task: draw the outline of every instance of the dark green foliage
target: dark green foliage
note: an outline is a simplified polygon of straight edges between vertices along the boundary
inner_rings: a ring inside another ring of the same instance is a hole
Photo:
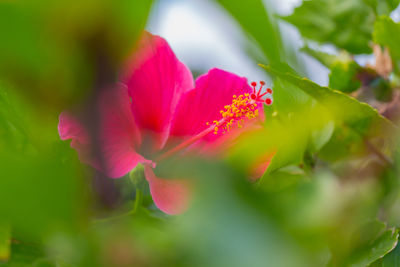
[[[329,77],[329,87],[333,89],[341,91],[345,93],[350,93],[355,91],[360,88],[361,82],[357,78],[357,74],[360,70],[360,66],[354,61],[348,62],[338,62],[332,65],[331,70]]]
[[[288,22],[296,26],[304,37],[317,41],[324,44],[332,44],[342,49],[345,49],[351,53],[357,54],[370,53],[369,41],[372,39],[372,35],[374,19],[374,14],[372,9],[365,4],[363,0],[323,0],[315,1],[305,0],[301,6],[296,8],[293,14],[283,18]]]

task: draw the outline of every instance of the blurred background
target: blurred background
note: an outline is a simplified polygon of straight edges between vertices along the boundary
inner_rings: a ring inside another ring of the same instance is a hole
[[[400,266],[400,249],[398,245],[400,218],[399,152],[397,127],[400,110],[399,76],[400,48],[400,17],[399,0],[287,0],[283,1],[239,0],[158,0],[0,1],[0,266],[295,266]],[[135,45],[144,29],[167,40],[179,59],[189,67],[195,77],[215,67],[235,73],[252,81],[265,80],[274,92],[274,105],[265,108],[265,122],[259,131],[245,133],[220,158],[206,159],[199,156],[167,160],[159,164],[156,170],[164,177],[190,177],[196,184],[195,197],[188,211],[176,216],[168,216],[154,206],[141,166],[120,179],[113,179],[80,162],[69,141],[61,141],[57,129],[59,114],[66,109],[72,111],[91,128],[97,120],[96,100],[100,90],[115,82],[122,65],[134,51]],[[248,179],[248,169],[261,158],[273,154],[273,158],[263,176],[256,181]]]

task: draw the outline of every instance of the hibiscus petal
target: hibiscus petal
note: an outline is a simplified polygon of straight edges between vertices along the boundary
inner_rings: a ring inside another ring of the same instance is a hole
[[[179,100],[184,92],[193,88],[193,78],[189,69],[182,63],[177,58],[166,41],[161,37],[145,33],[139,44],[139,48],[137,49],[122,75],[121,79],[129,87],[129,93],[132,98],[132,109],[136,123],[142,128],[152,135],[154,149],[160,149],[164,146],[169,134],[172,117]]]
[[[61,139],[64,140],[72,139],[70,146],[78,152],[78,156],[81,162],[91,165],[96,168],[100,168],[98,162],[91,155],[91,148],[90,143],[89,136],[86,129],[82,125],[74,116],[67,112],[62,112],[59,117],[58,131]]]
[[[247,79],[219,69],[211,69],[208,73],[201,76],[196,80],[196,88],[184,94],[177,108],[174,118],[171,130],[171,136],[186,137],[195,135],[201,132],[207,128],[207,122],[211,123],[215,120],[219,121],[222,117],[220,111],[224,109],[224,106],[232,103],[233,95],[241,95],[245,93],[251,93],[252,89],[247,83]],[[212,132],[204,137],[203,140],[208,141],[213,141],[222,135],[222,133],[215,134]],[[262,105],[259,105],[259,109],[262,109]]]
[[[94,150],[92,146],[93,142],[90,137],[87,130],[78,119],[65,112],[60,115],[58,128],[61,140],[72,139],[70,146],[77,150],[80,160],[100,170],[105,170],[108,176],[115,178],[123,176],[132,169],[140,162],[149,163],[143,157],[136,153],[135,148],[140,142],[140,135],[134,123],[132,113],[130,109],[130,102],[126,86],[121,84],[116,87],[105,91],[100,98],[98,107],[100,116],[99,135],[98,134],[101,157],[93,155]],[[101,166],[100,162],[104,162],[105,166]]]
[[[128,93],[128,89],[124,84],[119,84],[118,87],[104,92],[100,100],[99,108],[101,116],[100,139],[102,155],[107,168],[107,173],[110,177],[115,178],[123,176],[135,167],[140,162],[144,163],[148,162],[134,150],[140,145],[140,134],[134,122],[133,116],[130,107],[130,99]]]
[[[151,167],[148,164],[145,168],[145,175],[147,180],[149,184],[151,194],[154,202],[157,207],[164,212],[171,215],[179,214],[187,210],[191,197],[192,193],[191,186],[189,180],[179,179],[164,179],[156,177]]]

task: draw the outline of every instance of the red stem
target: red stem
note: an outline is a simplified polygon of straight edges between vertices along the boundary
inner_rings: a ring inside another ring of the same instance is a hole
[[[215,127],[218,127],[217,124],[212,124],[212,125],[203,131],[187,140],[183,142],[177,146],[169,150],[157,157],[155,161],[158,162],[176,153],[194,143],[200,139],[213,131]],[[222,118],[222,119],[218,121],[218,125],[220,125],[224,123],[226,119],[227,118]]]

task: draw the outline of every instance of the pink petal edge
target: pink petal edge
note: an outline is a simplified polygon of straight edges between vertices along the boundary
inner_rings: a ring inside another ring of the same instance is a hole
[[[150,163],[135,151],[140,145],[141,141],[141,137],[133,118],[130,106],[131,102],[126,85],[119,83],[116,87],[108,90],[103,93],[100,99],[99,108],[101,122],[100,131],[100,142],[103,158],[105,162],[107,175],[113,178],[117,178],[123,176],[135,167],[139,163]]]
[[[140,145],[140,135],[134,123],[132,114],[130,108],[130,102],[126,86],[118,83],[118,86],[108,89],[101,95],[98,107],[98,113],[100,117],[99,142],[101,155],[93,155],[92,141],[87,130],[78,119],[67,112],[60,113],[58,128],[61,140],[71,139],[71,145],[78,153],[79,158],[82,162],[90,165],[99,170],[105,170],[108,176],[115,178],[122,177],[131,170],[139,163],[148,163],[150,162],[134,151]],[[105,166],[100,165],[103,160]]]
[[[81,124],[73,115],[68,112],[64,111],[59,115],[59,119],[58,130],[61,140],[66,140],[71,139],[70,146],[78,152],[78,156],[80,161],[90,165],[99,170],[99,163],[92,156],[91,148],[91,144],[87,130]]]
[[[187,210],[190,200],[192,196],[192,192],[191,185],[189,180],[179,179],[164,179],[156,177],[152,169],[149,165],[145,165],[145,175],[147,180],[149,184],[151,194],[154,202],[157,207],[162,211],[170,215],[174,215],[179,214]]]

